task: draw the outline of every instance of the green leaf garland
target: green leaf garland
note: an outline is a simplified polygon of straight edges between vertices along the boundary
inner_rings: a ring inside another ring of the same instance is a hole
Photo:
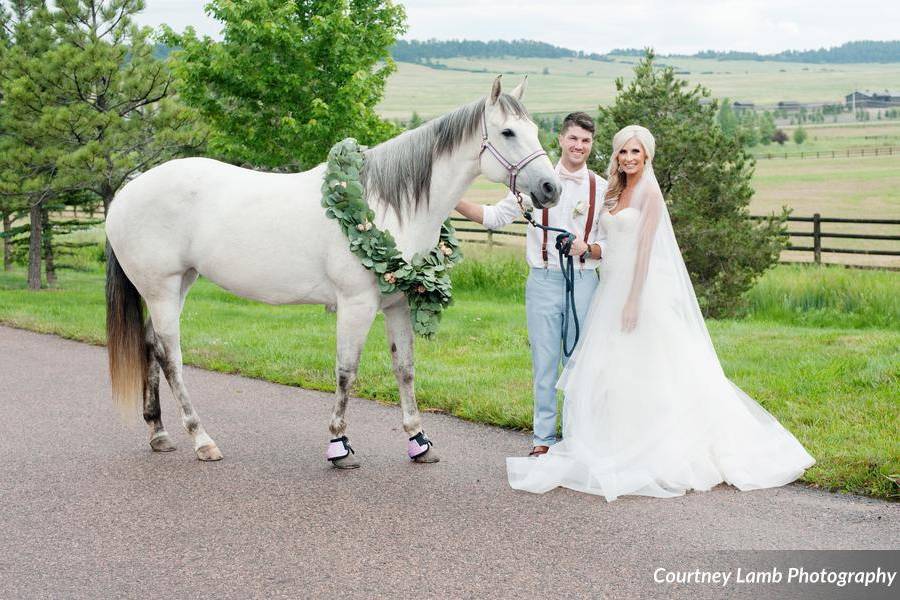
[[[404,260],[391,234],[374,226],[375,215],[365,201],[365,192],[359,180],[364,161],[363,148],[352,138],[347,138],[334,145],[330,151],[322,189],[322,204],[327,216],[337,220],[350,242],[350,250],[359,257],[363,265],[375,274],[380,290],[384,295],[401,291],[405,293],[410,307],[413,328],[416,334],[426,337],[432,337],[436,333],[443,309],[452,304],[452,287],[449,270],[462,259],[458,241],[449,218],[442,224],[439,244],[429,252],[414,255],[411,262]]]

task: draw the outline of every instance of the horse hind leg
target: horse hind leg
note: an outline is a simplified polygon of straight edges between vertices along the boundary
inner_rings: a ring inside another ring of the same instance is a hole
[[[143,417],[150,430],[150,446],[154,452],[168,452],[176,449],[168,433],[162,424],[159,398],[160,366],[157,356],[162,355],[163,351],[158,344],[152,325],[148,323],[146,331],[146,346],[148,370],[144,388],[143,409]]]
[[[183,366],[180,339],[180,316],[187,290],[197,277],[196,272],[190,271],[182,277],[172,278],[165,283],[154,297],[146,299],[156,340],[154,347],[156,355],[180,409],[183,427],[193,439],[193,446],[198,458],[203,461],[216,461],[221,459],[222,455],[212,438],[205,431],[193,407],[183,379]]]

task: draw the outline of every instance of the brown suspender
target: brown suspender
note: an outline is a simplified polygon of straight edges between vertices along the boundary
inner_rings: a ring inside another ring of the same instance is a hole
[[[589,204],[584,235],[584,240],[586,244],[591,231],[593,222],[593,217],[595,210],[596,188],[596,183],[595,174],[590,170],[588,170],[589,184]],[[548,253],[547,249],[548,237],[548,232],[544,228],[541,251],[545,269],[548,264]],[[548,209],[543,209],[542,213],[542,223],[545,227],[548,226]],[[585,258],[581,256],[580,260],[583,265]]]

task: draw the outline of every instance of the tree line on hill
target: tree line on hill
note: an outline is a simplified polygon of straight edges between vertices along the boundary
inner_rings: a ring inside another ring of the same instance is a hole
[[[900,41],[852,41],[836,47],[800,51],[794,50],[784,51],[776,54],[764,55],[752,52],[738,52],[734,51],[720,52],[710,50],[698,53],[693,57],[698,58],[710,58],[720,60],[738,60],[794,62],[836,64],[857,63],[887,63],[900,62]]]
[[[511,41],[497,40],[488,41],[466,40],[441,40],[431,39],[426,41],[412,40],[398,40],[391,50],[392,57],[398,62],[429,62],[435,59],[463,57],[475,57],[479,58],[492,57],[546,58],[579,58],[604,61],[610,60],[601,54],[572,50],[533,40],[515,40]]]
[[[431,39],[426,41],[412,40],[398,40],[390,51],[394,59],[401,62],[428,63],[436,59],[456,58],[460,57],[485,58],[515,57],[520,58],[579,58],[601,61],[609,61],[611,56],[626,56],[643,57],[646,49],[624,48],[614,49],[607,54],[587,53],[532,40],[495,40],[486,42],[474,40],[439,40]],[[669,57],[764,61],[844,64],[849,63],[883,63],[900,62],[900,41],[854,41],[835,47],[812,50],[789,50],[770,55],[748,52],[706,50],[693,55],[664,55]]]

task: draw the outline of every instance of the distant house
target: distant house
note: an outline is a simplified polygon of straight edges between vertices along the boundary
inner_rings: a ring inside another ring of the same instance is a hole
[[[732,104],[735,111],[743,110],[754,110],[755,104],[751,102],[747,102],[736,101]]]
[[[783,110],[795,110],[799,111],[801,107],[800,103],[796,101],[779,101],[777,104],[778,109]]]
[[[900,106],[900,92],[887,90],[877,91],[864,90],[854,92],[845,96],[846,105],[851,106],[855,105],[858,108],[880,108],[896,106]]]

